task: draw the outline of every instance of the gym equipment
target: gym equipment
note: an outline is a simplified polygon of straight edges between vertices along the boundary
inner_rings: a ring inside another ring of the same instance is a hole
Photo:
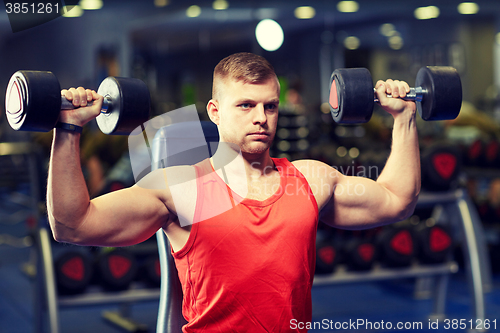
[[[316,245],[316,265],[315,274],[332,274],[336,267],[339,262],[340,255],[340,251],[339,247],[334,244],[330,239],[318,241]]]
[[[54,263],[55,276],[58,292],[62,295],[71,295],[83,293],[89,284],[92,276],[92,266],[88,257],[81,252],[73,251],[69,251],[62,254]]]
[[[419,248],[417,256],[420,262],[425,264],[442,263],[449,259],[453,251],[453,241],[449,231],[444,225],[439,225],[427,226],[426,223],[420,223],[417,227],[415,233]]]
[[[72,103],[60,94],[61,89],[59,82],[53,73],[48,71],[23,71],[16,71],[11,77],[7,87],[5,103],[6,115],[9,123],[13,130],[47,132],[53,129],[58,121],[60,110],[69,110],[75,108]],[[150,94],[146,85],[142,80],[131,78],[109,77],[102,81],[97,92],[104,97],[100,115],[95,119],[101,131],[106,134],[127,135],[134,129],[149,119],[150,109]]]
[[[153,288],[159,288],[161,280],[161,271],[159,259],[158,254],[154,254],[147,257],[144,261],[140,268],[140,273],[141,279],[148,287]]]
[[[380,251],[379,259],[381,263],[389,267],[396,267],[409,266],[412,262],[416,254],[416,240],[412,229],[408,227],[402,226],[397,227],[389,226],[383,229],[378,238],[378,247]]]
[[[137,273],[138,265],[135,257],[129,251],[124,248],[118,248],[103,252],[98,256],[96,264],[96,281],[98,281],[105,290],[114,291],[125,290],[129,288]]]
[[[410,88],[410,92],[402,99],[416,102],[418,112],[424,120],[436,120],[455,119],[460,112],[462,101],[462,89],[460,77],[457,71],[453,67],[434,66],[423,67],[418,71],[414,88]],[[332,116],[337,123],[363,123],[368,121],[372,115],[375,102],[379,102],[374,95],[373,81],[370,72],[365,68],[335,69],[330,80],[329,104]]]
[[[343,250],[344,262],[349,270],[358,271],[363,271],[370,270],[375,262],[378,251],[373,236],[375,229],[370,229],[366,231],[354,231],[354,236],[344,244]]]
[[[486,144],[484,154],[485,165],[488,167],[494,168],[498,167],[499,164],[500,166],[500,143],[497,139],[493,139]]]
[[[485,143],[480,139],[477,139],[471,143],[467,148],[465,161],[468,166],[484,166],[485,161],[484,160]]]
[[[422,154],[421,160],[422,176],[422,185],[426,190],[433,191],[446,191],[452,189],[458,182],[458,178],[461,171],[461,162],[462,160],[460,151],[457,147],[451,146],[448,144],[434,144],[434,145],[427,147]]]

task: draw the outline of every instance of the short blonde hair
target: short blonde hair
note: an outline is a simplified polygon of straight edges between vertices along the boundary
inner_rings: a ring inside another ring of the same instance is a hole
[[[219,91],[219,86],[221,82],[230,79],[246,83],[257,84],[263,83],[272,78],[278,79],[273,67],[264,57],[249,53],[243,52],[231,55],[221,60],[215,68],[214,70],[213,79],[212,98],[217,99]]]

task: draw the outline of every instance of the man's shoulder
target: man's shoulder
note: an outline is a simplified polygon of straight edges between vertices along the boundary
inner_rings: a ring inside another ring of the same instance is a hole
[[[321,176],[328,175],[332,172],[336,172],[336,169],[323,162],[317,160],[307,159],[300,159],[302,160],[297,160],[290,162],[306,177]]]

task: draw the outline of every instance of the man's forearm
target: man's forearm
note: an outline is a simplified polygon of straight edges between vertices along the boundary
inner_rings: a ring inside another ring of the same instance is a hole
[[[383,171],[377,181],[398,197],[401,201],[403,208],[407,207],[408,212],[404,215],[410,214],[413,210],[420,188],[420,156],[416,124],[416,117],[414,112],[409,112],[405,111],[395,117],[393,131],[393,138],[391,152]]]
[[[71,133],[63,130],[55,129],[52,146],[48,177],[47,194],[47,205],[50,224],[54,234],[58,238],[65,237],[61,233],[67,230],[73,230],[77,228],[85,216],[89,205],[89,196],[86,184],[83,175],[80,162],[80,134]]]

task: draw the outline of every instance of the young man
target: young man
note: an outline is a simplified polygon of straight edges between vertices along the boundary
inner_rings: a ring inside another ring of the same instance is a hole
[[[408,83],[390,80],[376,82],[376,94],[382,107],[394,117],[392,152],[377,182],[364,178],[344,176],[331,166],[312,160],[289,161],[270,157],[269,150],[275,134],[278,119],[279,83],[271,65],[262,57],[247,53],[238,53],[223,59],[214,70],[213,95],[207,106],[208,116],[218,127],[220,141],[239,147],[243,163],[241,167],[226,165],[224,178],[219,170],[213,171],[222,158],[218,154],[194,166],[176,167],[187,177],[197,178],[197,198],[193,198],[194,223],[186,227],[181,226],[171,190],[157,179],[169,182],[166,170],[155,170],[132,187],[90,200],[80,166],[78,133],[55,128],[49,172],[47,202],[50,223],[55,240],[83,245],[122,246],[136,244],[152,236],[159,228],[163,228],[170,242],[183,289],[183,315],[188,320],[183,332],[277,332],[300,331],[292,322],[311,322],[311,289],[314,272],[316,231],[318,220],[338,228],[353,229],[369,228],[403,220],[413,212],[420,188],[419,153],[415,119],[415,104],[401,99],[409,90]],[[99,114],[103,96],[81,88],[61,92],[80,109],[61,112],[60,122],[82,126]],[[234,203],[232,208],[215,216],[209,210],[229,193],[232,200],[242,193],[237,184],[246,184],[245,195]],[[91,107],[82,107],[93,100]],[[230,179],[228,186],[223,179]]]

